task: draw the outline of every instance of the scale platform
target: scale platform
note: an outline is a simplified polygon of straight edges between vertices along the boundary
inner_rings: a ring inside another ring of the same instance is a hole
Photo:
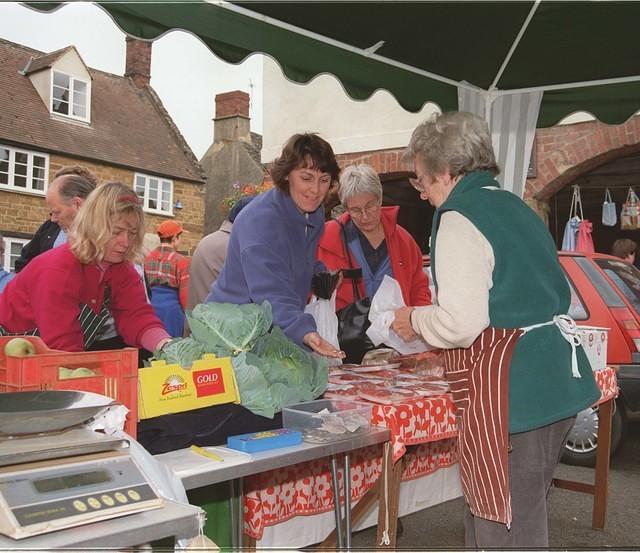
[[[85,392],[59,391],[3,393],[0,408],[0,533],[18,539],[121,516],[163,506],[164,502],[129,452],[129,442],[125,439],[111,437],[89,430],[84,424],[115,403],[110,398]]]

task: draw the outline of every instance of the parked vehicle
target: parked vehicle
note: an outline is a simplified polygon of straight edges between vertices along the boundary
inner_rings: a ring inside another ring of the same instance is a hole
[[[640,412],[640,270],[616,257],[603,254],[585,254],[570,252],[560,252],[560,262],[568,277],[572,291],[570,314],[579,325],[602,327],[608,328],[607,364],[616,368],[620,393],[615,403],[612,425],[611,455],[613,455],[624,440],[629,412]],[[566,446],[563,461],[570,464],[593,466],[595,462],[598,422],[596,409],[590,408],[579,414]]]
[[[611,455],[614,454],[624,440],[629,412],[640,412],[640,270],[616,257],[603,254],[585,254],[573,252],[559,252],[559,259],[569,281],[572,296],[569,314],[581,326],[603,327],[608,329],[607,364],[616,368],[620,393],[615,403],[612,425]],[[562,460],[570,464],[594,466],[597,446],[598,417],[596,408],[588,408],[580,413],[570,434]],[[424,257],[425,271],[429,272],[429,257]]]

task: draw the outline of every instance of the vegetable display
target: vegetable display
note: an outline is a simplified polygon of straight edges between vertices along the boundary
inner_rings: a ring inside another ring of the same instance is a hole
[[[261,304],[238,305],[225,303],[214,303],[200,304],[186,314],[192,336],[188,338],[176,338],[154,354],[154,359],[161,359],[188,368],[205,353],[214,353],[217,357],[231,357],[240,395],[240,403],[255,414],[271,418],[284,407],[317,398],[325,391],[328,380],[328,368],[324,359],[307,352],[288,339],[280,328],[272,325],[271,305],[266,301]]]

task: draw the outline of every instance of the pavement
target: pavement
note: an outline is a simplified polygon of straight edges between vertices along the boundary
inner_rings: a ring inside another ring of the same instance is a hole
[[[591,524],[593,496],[586,494],[553,488],[549,497],[549,548],[553,550],[579,549],[584,550],[615,549],[640,550],[640,417],[629,422],[628,436],[610,464],[608,509],[604,530],[592,530]],[[402,517],[403,531],[397,540],[397,549],[412,550],[460,550],[464,548],[464,531],[462,521],[464,501],[460,498]],[[594,483],[594,469],[559,464],[555,477]],[[375,527],[354,534],[352,541],[353,549],[372,550],[375,542]]]

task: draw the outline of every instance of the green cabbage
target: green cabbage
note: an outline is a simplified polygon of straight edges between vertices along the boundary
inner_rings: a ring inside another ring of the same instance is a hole
[[[158,360],[164,360],[169,364],[177,364],[185,368],[190,368],[194,362],[200,359],[205,352],[202,344],[190,337],[186,338],[175,338],[167,344],[161,350],[154,352],[154,358]]]
[[[238,305],[226,303],[210,303],[197,305],[191,312],[187,311],[186,315],[193,337],[204,346],[205,350],[220,356],[235,356],[244,351],[250,351],[257,340],[267,332],[272,324],[272,316],[271,305],[265,301],[261,305],[255,304]]]
[[[219,357],[231,357],[242,405],[257,415],[271,418],[285,406],[314,399],[320,396],[326,388],[328,379],[327,363],[324,358],[309,353],[288,339],[280,328],[272,325],[272,313],[270,304],[265,301],[261,305],[253,304],[239,305],[224,303],[198,304],[187,316],[193,337],[174,339],[160,351],[155,353],[156,358],[188,368],[205,353],[212,353]]]

